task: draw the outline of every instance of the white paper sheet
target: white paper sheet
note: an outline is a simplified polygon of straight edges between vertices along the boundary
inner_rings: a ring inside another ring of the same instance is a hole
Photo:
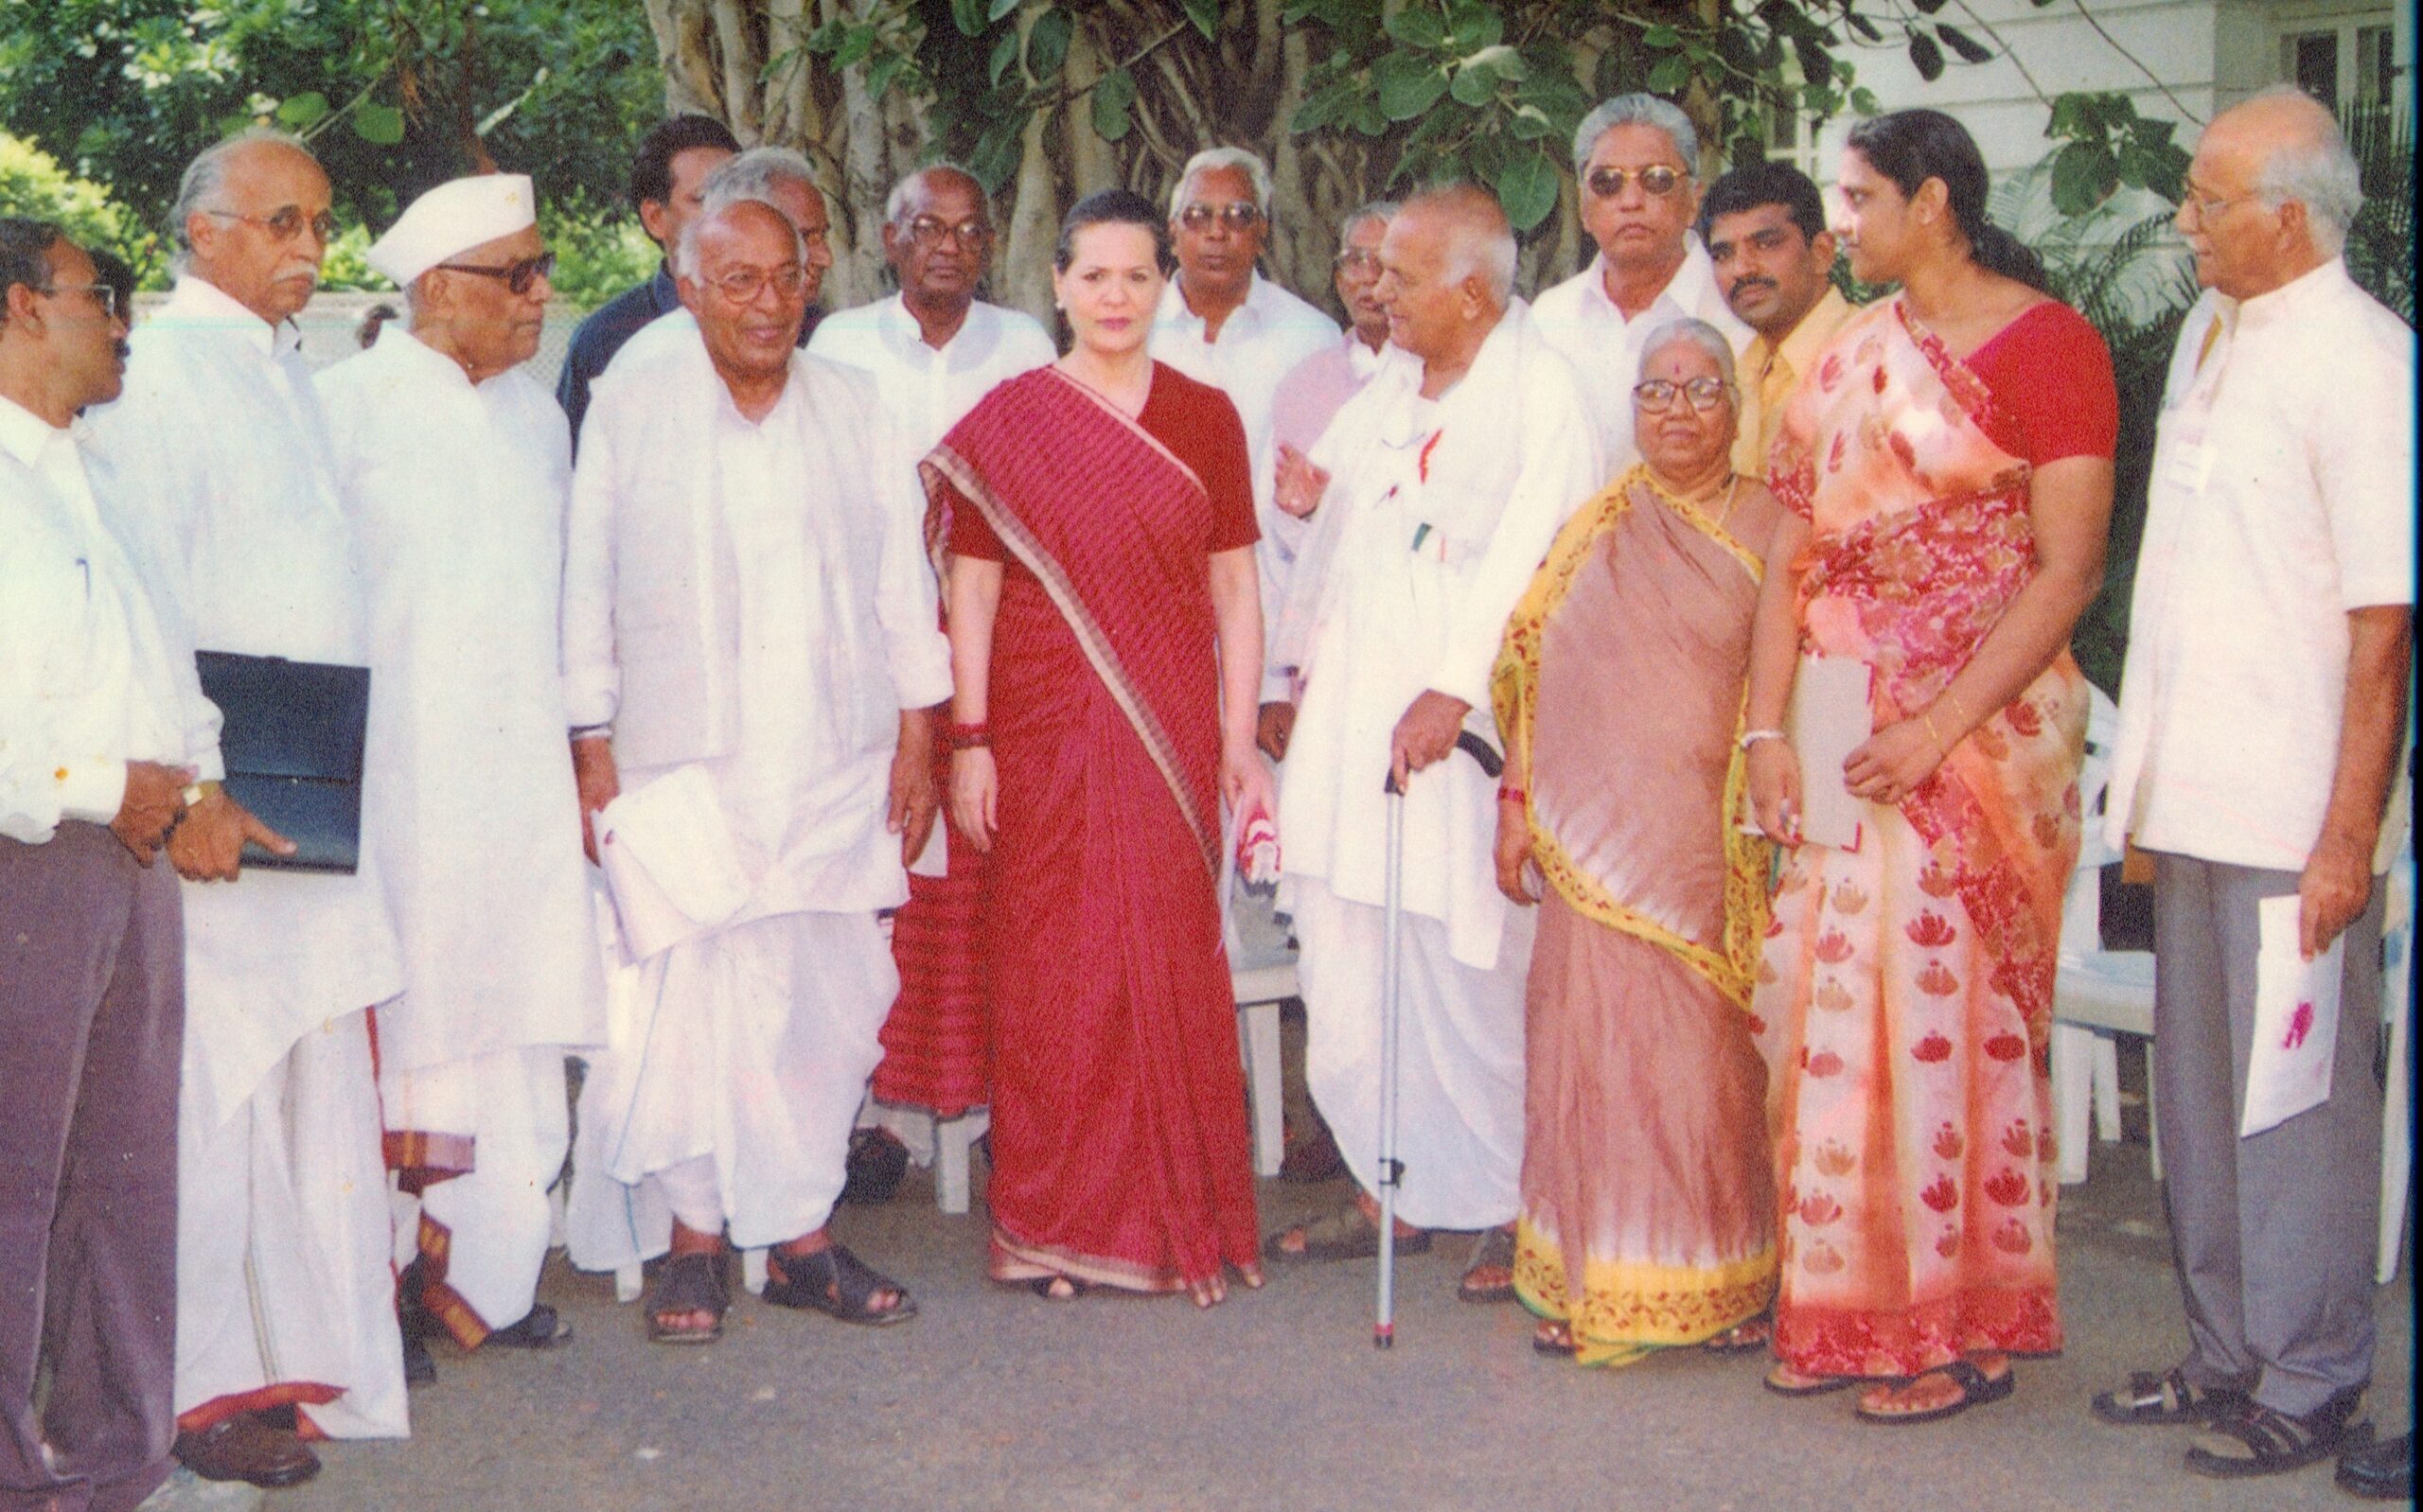
[[[612,895],[628,955],[637,962],[708,931],[736,913],[753,891],[728,823],[703,767],[681,766],[610,802],[593,819],[601,864]]]
[[[2240,1137],[2261,1133],[2326,1101],[2330,1095],[2338,1027],[2344,935],[2310,961],[2301,958],[2299,941],[2300,899],[2292,894],[2259,901],[2255,1007]]]
[[[1802,793],[1801,836],[1805,842],[1855,852],[1861,846],[1865,803],[1848,793],[1842,774],[1845,761],[1874,733],[1870,698],[1872,665],[1853,659],[1804,656],[1799,660],[1785,725],[1799,765]]]

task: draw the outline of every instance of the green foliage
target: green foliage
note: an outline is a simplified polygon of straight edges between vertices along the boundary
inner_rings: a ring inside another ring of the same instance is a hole
[[[2412,326],[2415,318],[2414,134],[2412,120],[2377,110],[2350,113],[2342,122],[2358,161],[2365,202],[2351,229],[2344,254],[2352,278]]]
[[[2064,143],[2050,159],[2052,202],[2067,217],[2087,217],[2123,186],[2150,191],[2176,204],[2181,196],[2190,155],[2171,140],[2176,122],[2140,116],[2129,97],[2116,93],[2063,93],[2053,101],[2045,136]]]
[[[640,5],[585,0],[45,0],[0,5],[0,127],[34,140],[82,177],[106,184],[135,223],[160,230],[185,163],[214,140],[252,125],[272,125],[304,135],[330,171],[341,217],[383,225],[407,200],[433,184],[473,169],[484,152],[499,167],[532,173],[543,201],[610,201],[627,171],[629,144],[663,107],[654,44]],[[137,248],[156,276],[159,248]]]
[[[72,176],[51,156],[23,139],[0,132],[0,215],[45,220],[59,225],[72,240],[87,248],[106,248],[126,256],[141,248],[145,235],[101,185]]]

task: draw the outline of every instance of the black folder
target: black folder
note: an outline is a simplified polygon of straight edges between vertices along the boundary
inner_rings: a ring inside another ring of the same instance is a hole
[[[221,747],[226,794],[297,845],[292,856],[279,856],[249,842],[241,857],[245,866],[349,874],[358,869],[363,770],[370,676],[367,668],[199,650],[195,657],[202,688],[221,712]]]

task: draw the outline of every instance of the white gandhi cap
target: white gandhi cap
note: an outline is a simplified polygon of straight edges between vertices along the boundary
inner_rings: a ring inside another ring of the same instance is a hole
[[[493,173],[457,179],[436,186],[417,198],[366,253],[370,266],[404,288],[430,269],[469,249],[535,225],[535,202],[532,181],[526,175]]]

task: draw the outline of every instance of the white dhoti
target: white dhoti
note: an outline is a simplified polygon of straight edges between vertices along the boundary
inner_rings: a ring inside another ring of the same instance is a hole
[[[610,1049],[592,1061],[580,1108],[581,1135],[569,1223],[574,1262],[585,1269],[613,1269],[666,1252],[671,1216],[704,1233],[728,1228],[733,1244],[749,1249],[787,1241],[823,1227],[844,1184],[847,1140],[880,1050],[878,1031],[899,989],[896,970],[874,911],[848,914],[787,912],[731,926],[652,958],[624,981]]]
[[[206,1409],[196,1429],[236,1411],[291,1404],[329,1437],[406,1436],[408,1417],[391,1268],[392,1230],[366,1015],[355,1011],[306,1034],[214,1128],[196,1127],[197,1098],[181,1099],[177,1346],[174,1400],[180,1415]]]
[[[548,1192],[562,1170],[570,1135],[564,1051],[557,1046],[507,1049],[416,1069],[381,1067],[381,1102],[392,1129],[467,1131],[427,1138],[428,1149],[394,1149],[398,1135],[390,1134],[389,1165],[427,1182],[397,1201],[396,1263],[399,1269],[418,1259],[423,1266],[420,1303],[436,1315],[458,1343],[475,1348],[495,1328],[510,1327],[529,1313],[553,1230]]]
[[[1494,968],[1481,971],[1452,958],[1441,922],[1408,914],[1401,920],[1396,1149],[1404,1169],[1396,1201],[1397,1217],[1418,1226],[1473,1230],[1511,1222],[1517,1216],[1524,1135],[1524,1001],[1535,914],[1524,909],[1508,915]],[[1307,1008],[1307,1088],[1357,1181],[1372,1193],[1379,1148],[1384,910],[1341,899],[1325,886],[1299,888],[1294,920],[1300,944],[1300,988]]]

